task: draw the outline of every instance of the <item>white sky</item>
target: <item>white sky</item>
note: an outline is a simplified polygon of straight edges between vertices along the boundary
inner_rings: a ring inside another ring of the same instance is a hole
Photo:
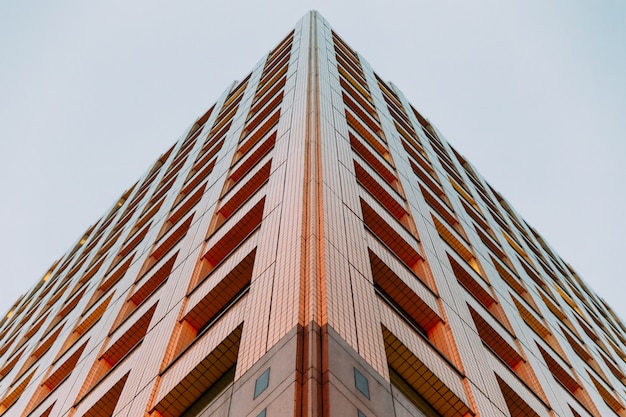
[[[309,9],[318,9],[349,44],[359,51],[383,78],[394,82],[407,97],[510,202],[621,316],[626,318],[626,282],[621,264],[626,208],[626,22],[626,3],[617,0],[589,1],[576,0],[474,1],[248,1],[67,1],[5,0],[0,5],[0,308],[6,311],[15,299],[38,280],[54,260],[61,256],[193,121],[213,103],[229,83],[246,75],[258,60],[282,38]]]

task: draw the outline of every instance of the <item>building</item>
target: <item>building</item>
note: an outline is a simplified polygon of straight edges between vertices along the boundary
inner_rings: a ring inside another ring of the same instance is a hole
[[[233,84],[77,242],[9,312],[0,325],[0,416],[151,416],[343,416],[368,417],[443,416],[626,416],[626,327],[611,310],[546,243],[406,99],[398,89],[383,80],[316,12],[311,12],[240,82]]]

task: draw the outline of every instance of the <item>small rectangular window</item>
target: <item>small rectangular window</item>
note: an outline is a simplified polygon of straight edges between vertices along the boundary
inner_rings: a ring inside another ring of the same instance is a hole
[[[249,119],[255,117],[259,117],[264,118],[272,111],[283,102],[284,91],[280,91],[273,97],[266,97],[255,104],[255,106],[250,109]]]
[[[256,380],[255,382],[254,399],[258,398],[268,387],[269,386],[270,368],[269,368],[261,374]]]
[[[354,372],[355,386],[367,399],[370,399],[369,383],[366,377],[356,368],[354,368]]]

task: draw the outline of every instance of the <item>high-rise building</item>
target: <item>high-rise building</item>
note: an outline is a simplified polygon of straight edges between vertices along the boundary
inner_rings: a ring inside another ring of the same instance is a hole
[[[240,82],[233,84],[77,242],[28,293],[18,299],[0,325],[0,415],[43,417],[336,416],[371,417],[626,416],[626,326],[553,250],[407,100],[395,86],[386,82],[315,12],[311,12]]]

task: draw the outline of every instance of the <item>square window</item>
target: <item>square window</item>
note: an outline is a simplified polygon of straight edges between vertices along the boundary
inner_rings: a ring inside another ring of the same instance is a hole
[[[361,410],[357,410],[358,412],[357,417],[367,417]]]
[[[354,369],[355,385],[358,390],[367,398],[370,399],[369,388],[369,384],[367,378],[359,371],[355,368]]]
[[[266,409],[264,409],[256,416],[259,417],[266,417]]]
[[[263,393],[268,386],[269,384],[270,368],[267,369],[267,370],[260,375],[257,379],[255,383],[254,398],[255,399],[262,393]]]

